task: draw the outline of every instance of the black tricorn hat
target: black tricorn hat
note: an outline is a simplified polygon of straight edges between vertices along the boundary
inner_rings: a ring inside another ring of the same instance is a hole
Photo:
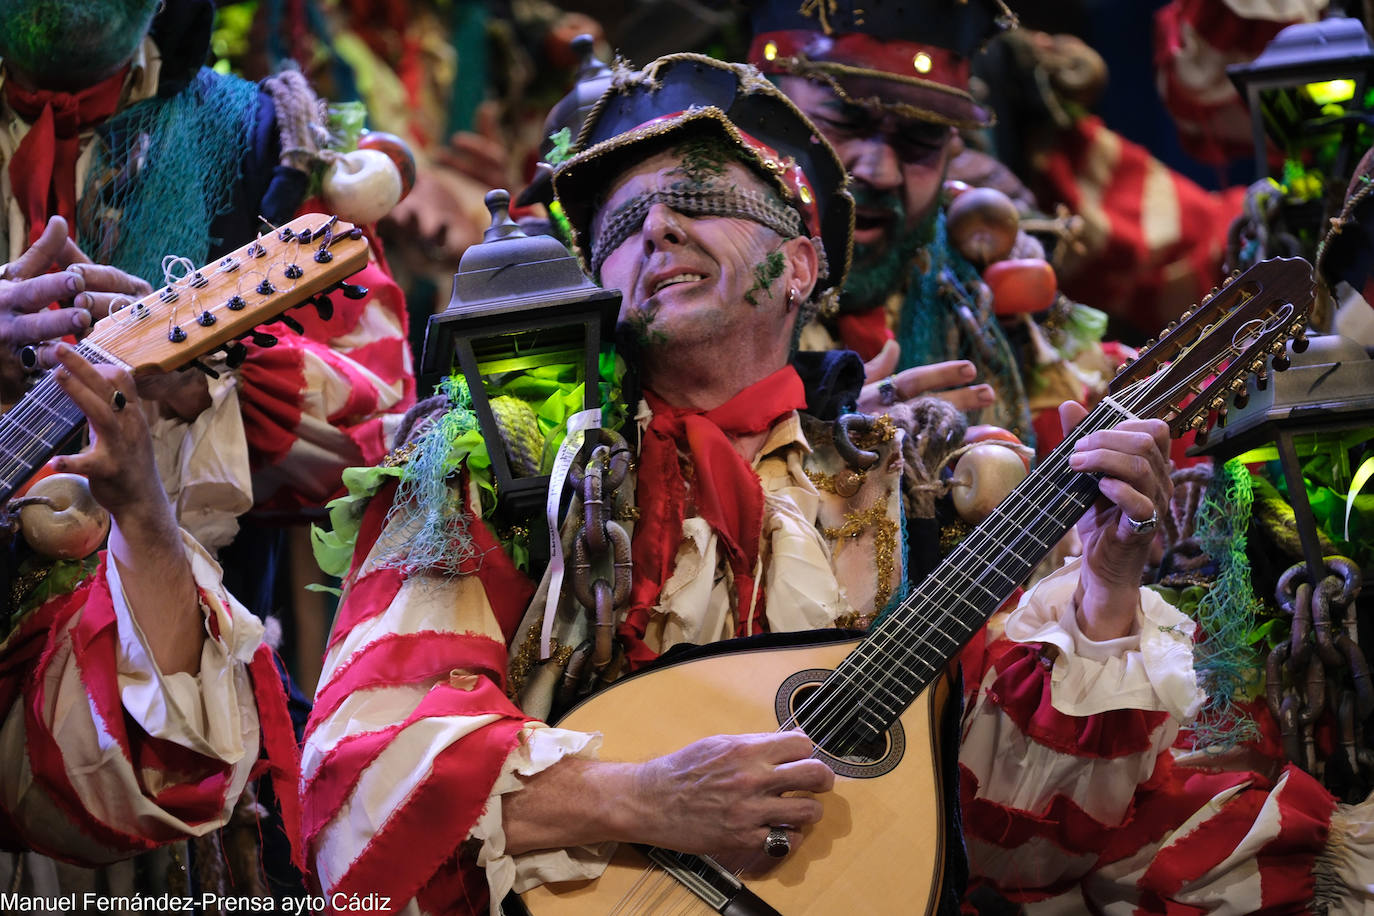
[[[854,203],[847,189],[847,176],[836,152],[792,102],[750,65],[725,63],[702,55],[684,53],[662,57],[638,72],[618,67],[608,89],[584,120],[575,155],[556,169],[553,178],[554,189],[573,230],[574,244],[585,265],[589,263],[589,229],[599,203],[611,184],[628,168],[658,152],[699,136],[715,136],[738,149],[740,161],[754,169],[779,192],[783,200],[798,210],[808,231],[819,238],[829,270],[817,284],[817,291],[841,287],[851,259]]]
[[[569,93],[553,106],[546,118],[544,126],[545,136],[540,145],[540,162],[530,183],[516,198],[516,205],[527,206],[537,203],[548,205],[554,198],[551,180],[553,165],[549,163],[550,155],[556,147],[555,135],[564,129],[570,131],[569,143],[576,140],[586,115],[607,88],[611,73],[609,67],[595,55],[595,41],[589,33],[575,37],[569,46],[580,62],[575,84]]]
[[[825,81],[856,101],[891,109],[902,115],[964,128],[987,126],[994,121],[990,113],[969,94],[970,60],[998,30],[1015,24],[1015,17],[1001,0],[823,0],[809,3],[798,0],[761,0],[750,5],[750,21],[753,37],[748,59],[764,73],[797,75]]]

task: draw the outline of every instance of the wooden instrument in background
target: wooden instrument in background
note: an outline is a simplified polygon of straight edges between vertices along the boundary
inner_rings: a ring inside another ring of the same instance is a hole
[[[92,363],[111,363],[125,366],[136,376],[183,368],[216,348],[225,347],[232,367],[247,353],[237,338],[253,335],[257,343],[269,345],[276,339],[252,329],[311,299],[325,318],[332,305],[323,293],[340,284],[344,295],[356,298],[367,294],[366,289],[341,282],[367,265],[368,247],[359,228],[324,214],[307,214],[199,269],[189,270],[166,285],[99,320],[75,348]],[[44,375],[0,420],[0,503],[4,502],[84,424],[84,416],[50,375]],[[280,319],[300,329],[290,318]]]

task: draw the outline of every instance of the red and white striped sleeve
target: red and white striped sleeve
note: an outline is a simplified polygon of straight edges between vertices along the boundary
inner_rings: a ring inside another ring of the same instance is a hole
[[[518,857],[504,855],[500,796],[520,788],[515,773],[534,774],[567,755],[591,755],[598,743],[594,737],[545,727],[524,715],[506,695],[507,643],[534,590],[481,521],[469,516],[467,527],[475,548],[456,576],[382,565],[378,559],[410,534],[401,522],[386,523],[393,484],[374,497],[363,519],[358,548],[329,645],[302,758],[303,831],[321,887],[329,894],[375,893],[389,898],[394,908],[433,913],[493,913],[506,891],[523,883],[594,875],[605,858],[596,851],[565,850]]]
[[[262,625],[221,588],[219,568],[189,535],[182,536],[197,584],[206,631],[198,674],[161,674],[128,607],[114,564],[104,563],[71,593],[51,599],[22,618],[0,651],[0,753],[8,763],[0,772],[0,834],[16,845],[79,864],[96,865],[120,859],[169,841],[210,832],[226,822],[258,758],[260,718],[254,696],[260,673],[276,678],[270,666],[254,665],[261,649]]]
[[[965,674],[970,686],[960,752],[960,787],[967,845],[973,872],[1005,891],[1033,889],[1052,892],[1071,886],[1092,868],[1108,837],[1129,817],[1138,788],[1151,779],[1159,760],[1176,738],[1181,721],[1196,713],[1202,699],[1192,668],[1192,621],[1151,591],[1141,590],[1142,610],[1135,635],[1095,644],[1078,632],[1072,601],[1079,562],[1075,559],[1028,591],[1005,625],[1005,635],[964,654]]]
[[[374,261],[348,281],[366,288],[369,295],[357,301],[332,292],[333,316],[323,320],[313,309],[298,309],[291,314],[305,329],[299,334],[278,321],[263,328],[279,340],[273,347],[260,347],[246,340],[249,354],[240,371],[239,393],[253,474],[254,499],[257,509],[288,510],[321,505],[342,492],[341,475],[345,467],[373,465],[385,455],[403,413],[415,402],[415,382],[408,338],[408,320],[403,293],[380,264]]]
[[[1144,334],[1152,334],[1185,309],[1194,305],[1221,276],[1229,226],[1242,210],[1245,187],[1209,192],[1150,154],[1148,150],[1107,128],[1100,118],[1088,115],[1057,136],[1056,141],[1036,162],[1033,185],[1042,208],[1062,203],[1085,220],[1084,253],[1071,257],[1058,272],[1062,288],[1070,298],[1106,309]]]

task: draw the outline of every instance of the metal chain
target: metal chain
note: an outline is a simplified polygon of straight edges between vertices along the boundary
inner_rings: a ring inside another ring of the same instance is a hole
[[[613,681],[623,672],[623,653],[615,639],[616,626],[628,606],[632,577],[629,533],[614,517],[614,510],[633,464],[629,446],[619,434],[602,428],[599,440],[585,460],[575,460],[569,471],[569,480],[580,498],[581,522],[573,541],[568,585],[575,600],[591,615],[593,636],[573,652],[559,687],[557,701],[561,708]]]
[[[1313,725],[1330,709],[1333,713],[1341,752],[1346,755],[1350,772],[1368,780],[1374,777],[1374,753],[1363,746],[1363,725],[1374,710],[1374,689],[1369,666],[1357,640],[1357,620],[1353,609],[1362,585],[1361,571],[1352,560],[1338,556],[1325,557],[1325,575],[1315,588],[1309,580],[1306,562],[1296,563],[1283,573],[1276,588],[1276,601],[1291,620],[1290,639],[1272,650],[1266,663],[1266,701],[1278,721],[1286,756],[1312,774],[1321,778]]]

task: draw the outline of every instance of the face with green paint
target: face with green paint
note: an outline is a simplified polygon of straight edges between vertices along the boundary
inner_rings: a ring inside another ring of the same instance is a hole
[[[33,88],[70,91],[88,87],[114,74],[133,57],[147,31],[158,6],[158,0],[0,0],[0,53],[9,76]]]
[[[779,78],[778,85],[835,148],[851,178],[850,189],[856,200],[853,262],[840,303],[848,311],[877,305],[905,283],[913,257],[931,239],[947,164],[957,150],[957,134],[947,126],[891,113],[878,113],[840,98],[831,88],[805,78],[790,76]],[[899,85],[887,80],[847,82],[854,96],[892,98],[901,91]]]
[[[603,286],[620,289],[624,297],[620,318],[638,331],[640,340],[650,348],[730,341],[732,345],[747,341],[758,342],[755,358],[771,363],[780,341],[784,358],[797,308],[815,284],[815,253],[809,238],[784,239],[779,233],[747,217],[689,216],[663,203],[655,203],[645,211],[643,222],[608,253],[599,270]],[[656,154],[623,174],[612,187],[592,223],[593,240],[616,213],[639,196],[682,188],[684,180],[703,193],[744,189],[773,195],[771,188],[749,168],[736,161],[722,163],[708,174],[686,168],[677,151]],[[799,295],[789,304],[788,290],[797,289]]]

